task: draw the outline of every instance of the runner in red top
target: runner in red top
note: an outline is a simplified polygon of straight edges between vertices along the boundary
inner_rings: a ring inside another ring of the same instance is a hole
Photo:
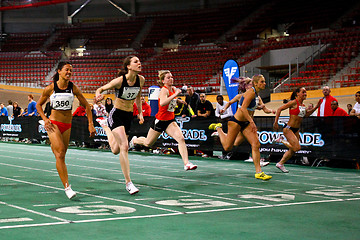
[[[159,78],[158,83],[162,88],[159,95],[159,110],[155,117],[154,121],[151,126],[148,132],[147,137],[141,137],[137,138],[135,135],[130,142],[130,148],[136,144],[141,145],[148,147],[152,146],[156,141],[163,131],[164,131],[178,142],[178,148],[183,161],[185,170],[195,170],[197,166],[189,162],[188,157],[188,153],[184,137],[180,128],[177,124],[174,119],[175,118],[174,111],[178,101],[182,101],[183,105],[185,103],[182,99],[176,99],[181,90],[173,86],[174,78],[169,70],[163,70],[159,72]]]
[[[300,138],[299,131],[303,118],[311,115],[320,105],[320,100],[317,104],[313,109],[307,111],[303,101],[307,98],[307,93],[305,88],[298,88],[293,91],[289,102],[277,109],[276,115],[273,126],[275,130],[278,130],[278,122],[281,112],[289,108],[290,117],[288,121],[285,125],[283,129],[283,134],[279,136],[273,143],[282,143],[290,149],[285,153],[280,161],[276,165],[282,172],[286,173],[290,172],[284,167],[285,162],[289,160],[295,153],[301,149],[299,141]],[[284,134],[286,140],[282,138]]]

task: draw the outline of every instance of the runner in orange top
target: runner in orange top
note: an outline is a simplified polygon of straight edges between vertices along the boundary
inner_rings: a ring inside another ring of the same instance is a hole
[[[162,88],[159,95],[159,109],[151,126],[148,132],[147,137],[138,137],[134,136],[130,142],[130,147],[132,147],[136,144],[141,145],[148,147],[152,146],[156,141],[163,131],[164,131],[178,142],[178,148],[183,161],[185,170],[195,170],[197,166],[189,162],[188,157],[188,153],[184,137],[180,128],[177,124],[174,119],[175,118],[174,111],[178,101],[184,101],[180,99],[176,99],[181,90],[173,86],[174,78],[169,70],[160,70],[159,73],[159,78],[158,83]]]

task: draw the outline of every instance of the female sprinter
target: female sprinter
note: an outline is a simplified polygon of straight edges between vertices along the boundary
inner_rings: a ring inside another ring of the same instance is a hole
[[[210,130],[217,130],[221,143],[225,151],[230,151],[233,147],[235,142],[240,132],[243,138],[245,138],[250,144],[252,148],[252,156],[255,167],[255,178],[263,180],[268,180],[272,178],[272,176],[267,175],[261,170],[260,161],[260,150],[259,152],[260,145],[257,134],[257,128],[253,120],[254,111],[258,107],[259,103],[259,99],[258,92],[264,89],[266,85],[264,75],[257,75],[252,78],[253,87],[249,88],[243,95],[240,100],[239,104],[240,106],[233,117],[228,121],[228,134],[225,134],[222,129],[222,125],[219,123],[211,124],[209,127]],[[244,83],[244,91],[246,85]],[[244,141],[242,140],[238,139],[238,141]]]
[[[299,133],[299,129],[301,125],[303,118],[309,116],[319,107],[320,99],[318,103],[313,109],[307,111],[303,101],[307,98],[307,93],[305,88],[298,88],[293,91],[289,102],[277,109],[273,127],[276,130],[278,130],[278,122],[280,115],[282,111],[289,108],[289,112],[290,116],[288,123],[286,123],[283,129],[283,132],[287,140],[282,139],[282,135],[273,142],[278,143],[282,143],[290,149],[286,152],[285,152],[282,158],[276,165],[284,174],[289,172],[284,166],[285,162],[289,160],[295,153],[301,149],[299,141],[300,138]]]
[[[163,131],[164,131],[178,142],[178,148],[183,161],[185,170],[195,170],[198,166],[193,164],[188,160],[188,153],[183,134],[180,128],[174,120],[175,116],[174,111],[178,101],[180,101],[184,104],[185,102],[179,99],[175,99],[181,91],[181,90],[173,86],[174,80],[172,75],[169,70],[163,70],[159,72],[159,77],[158,84],[162,87],[159,96],[159,102],[158,100],[159,108],[158,112],[155,116],[154,122],[148,132],[147,137],[138,137],[140,138],[133,137],[129,146],[139,144],[148,147],[152,146],[156,141]]]
[[[237,102],[242,103],[240,102],[244,92],[249,89],[253,87],[251,78],[241,78],[238,80],[239,84],[239,94],[234,97],[234,98],[230,100],[220,112],[221,113],[225,112],[228,107],[230,107],[233,103]],[[263,102],[260,96],[258,96],[259,101],[259,105],[256,108],[256,110],[262,110],[266,113],[268,114],[272,113],[274,114],[277,112],[274,110],[268,109]],[[240,131],[237,136],[233,145],[238,146],[244,142],[245,138],[241,131]],[[265,162],[264,159],[260,159],[260,166],[263,167],[267,166],[270,162]],[[251,113],[251,117],[254,118],[254,113]],[[239,109],[241,106],[241,104],[239,104]],[[218,135],[217,131],[216,133],[215,131],[216,135]],[[228,134],[223,133],[226,135]]]
[[[98,118],[97,120],[105,131],[108,139],[109,144],[113,153],[118,154],[120,153],[119,157],[121,166],[126,183],[126,190],[132,195],[140,191],[135,187],[130,178],[130,168],[128,156],[128,151],[129,147],[128,140],[128,134],[130,129],[133,116],[133,104],[136,102],[139,114],[139,122],[141,125],[144,121],[142,113],[142,106],[140,98],[141,96],[141,90],[145,82],[145,78],[139,74],[141,71],[141,63],[138,57],[131,55],[124,59],[123,64],[123,70],[119,72],[119,77],[115,78],[109,83],[101,87],[96,90],[96,100],[98,101],[103,99],[104,97],[101,93],[106,90],[115,89],[115,96],[114,107],[109,114],[108,119]]]
[[[57,71],[53,78],[54,82],[45,88],[39,100],[36,105],[36,108],[43,121],[40,120],[48,134],[51,143],[51,147],[56,159],[56,167],[61,180],[65,188],[65,192],[68,198],[71,199],[75,197],[76,193],[71,189],[71,185],[69,184],[67,168],[65,162],[65,157],[70,139],[72,116],[72,107],[74,99],[74,95],[77,97],[81,105],[85,106],[89,125],[88,128],[90,133],[90,137],[94,137],[96,132],[93,123],[92,114],[88,103],[79,88],[70,81],[72,74],[72,65],[68,62],[60,62],[57,67]],[[43,104],[50,98],[52,108],[51,115],[47,118],[42,108]]]

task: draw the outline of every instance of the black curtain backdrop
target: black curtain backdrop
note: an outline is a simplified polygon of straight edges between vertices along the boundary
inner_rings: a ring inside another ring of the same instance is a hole
[[[323,157],[331,159],[356,160],[360,160],[360,120],[355,117],[310,117],[304,119],[300,129],[302,149],[296,154],[299,155],[318,158]],[[217,121],[215,118],[208,119],[181,117],[175,119],[182,130],[189,150],[214,151],[219,151],[223,150],[218,137],[210,137],[212,131],[208,130],[208,126],[212,123]],[[23,117],[11,119],[2,116],[0,119],[1,128],[0,137],[25,138],[43,140],[47,138],[47,134],[43,127],[38,123],[39,117]],[[265,154],[281,155],[288,149],[283,145],[276,145],[271,142],[283,131],[275,132],[272,129],[274,117],[255,117],[255,121],[258,128],[259,138],[261,144],[260,151]],[[101,142],[108,142],[104,130],[95,122],[95,126],[97,133],[94,139],[89,138],[87,119],[86,117],[74,117],[72,123],[71,141],[91,143]],[[131,129],[129,139],[133,136],[146,136],[154,117],[146,117],[144,124],[140,125],[137,119],[133,120]],[[176,148],[178,144],[165,133],[163,133],[155,144],[156,147]],[[247,153],[251,152],[250,146],[246,141],[243,144],[233,149],[234,152]],[[288,120],[286,117],[280,119],[280,123]]]

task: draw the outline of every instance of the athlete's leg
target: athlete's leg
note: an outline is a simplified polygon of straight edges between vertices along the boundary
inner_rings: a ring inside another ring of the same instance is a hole
[[[134,145],[135,144],[142,145],[148,147],[152,146],[157,140],[158,138],[161,134],[162,133],[154,130],[155,129],[150,128],[149,130],[146,138],[144,137],[139,137],[133,140]]]
[[[173,138],[178,142],[178,146],[179,152],[185,165],[189,163],[188,156],[188,152],[183,134],[179,126],[174,122],[173,122],[167,127],[166,132],[167,134]]]
[[[120,151],[120,148],[118,143],[113,133],[109,127],[105,125],[100,126],[103,128],[106,134],[110,148],[113,154],[118,155]]]
[[[51,148],[54,154],[56,161],[56,167],[60,178],[65,188],[69,186],[68,175],[67,168],[65,162],[65,157],[67,150],[69,142],[70,137],[71,129],[66,130],[62,135],[58,127],[54,124],[53,123],[54,129],[55,130],[49,133],[48,134],[51,145]]]
[[[234,145],[234,146],[238,146],[244,142],[246,140],[243,134],[241,133],[243,132],[239,132],[235,140]]]
[[[255,167],[256,173],[260,173],[262,172],[260,164],[260,149],[259,151],[260,146],[260,142],[259,142],[257,133],[256,133],[252,130],[250,126],[248,126],[242,131],[243,135],[250,144],[252,148],[252,154],[253,162]]]
[[[120,126],[112,130],[112,133],[119,147],[120,151],[119,158],[122,170],[126,183],[127,183],[131,182],[130,175],[130,168],[128,156],[128,136],[126,135],[125,128],[124,126]]]
[[[284,134],[287,140],[288,141],[282,141],[289,149],[283,156],[281,160],[279,162],[280,165],[284,165],[286,161],[288,161],[295,153],[296,152],[300,150],[301,148],[299,141],[300,136],[299,135],[299,130],[295,135],[290,129],[284,128],[283,131]]]
[[[237,136],[240,131],[241,127],[236,123],[232,121],[228,121],[228,132],[226,135],[223,131],[222,128],[217,128],[217,131],[219,135],[220,141],[225,151],[229,151],[233,148],[235,140]]]

